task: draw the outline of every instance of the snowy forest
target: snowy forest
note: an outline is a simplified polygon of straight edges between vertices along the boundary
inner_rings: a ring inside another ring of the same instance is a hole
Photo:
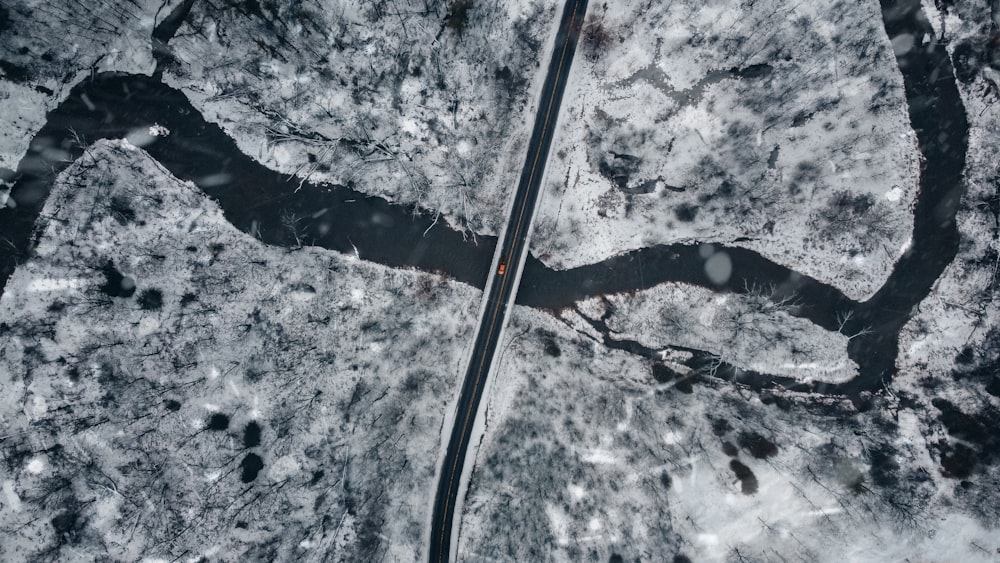
[[[441,468],[491,287],[511,267],[516,288],[482,391],[452,530],[453,561],[997,561],[1000,549],[1000,1],[892,0],[814,4],[781,0],[592,1],[570,39],[557,31],[566,4],[547,0],[184,0],[74,1],[6,0],[0,14],[0,561],[425,561]],[[499,256],[523,167],[544,165],[539,201],[528,221],[526,257]],[[545,126],[552,148],[532,161],[533,126],[544,107],[549,61],[579,37],[560,104]]]

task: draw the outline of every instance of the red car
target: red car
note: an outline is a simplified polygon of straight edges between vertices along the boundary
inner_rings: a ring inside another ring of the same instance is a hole
[[[506,270],[506,259],[501,259],[498,269],[497,275],[504,275]]]

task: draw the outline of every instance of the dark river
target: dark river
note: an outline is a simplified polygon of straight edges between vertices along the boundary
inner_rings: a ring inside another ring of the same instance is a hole
[[[441,274],[483,289],[496,245],[495,236],[465,236],[430,213],[363,194],[346,186],[302,182],[267,169],[242,153],[221,128],[204,120],[182,93],[159,82],[159,72],[154,77],[104,74],[78,85],[64,103],[48,115],[46,124],[35,136],[16,173],[12,197],[17,206],[0,209],[0,240],[11,241],[0,249],[0,288],[18,263],[31,254],[30,234],[56,175],[83,153],[70,131],[89,140],[124,137],[132,130],[159,123],[172,132],[144,148],[177,178],[192,181],[220,204],[229,222],[269,244],[283,246],[312,245],[351,254],[392,267],[409,267]],[[853,395],[865,390],[876,391],[894,375],[898,333],[957,252],[958,238],[955,216],[963,189],[962,176],[967,147],[968,126],[949,58],[942,44],[919,45],[898,57],[911,119],[924,160],[911,249],[896,265],[887,283],[868,302],[854,302],[837,290],[744,249],[715,246],[732,260],[734,274],[720,287],[706,277],[704,259],[695,244],[648,247],[597,263],[565,271],[551,270],[529,255],[516,301],[521,304],[553,311],[571,306],[580,299],[606,294],[635,291],[665,282],[687,282],[718,291],[743,292],[745,285],[774,285],[779,296],[795,294],[801,306],[794,313],[830,330],[837,330],[837,314],[854,311],[845,331],[852,334],[870,326],[872,333],[851,340],[849,355],[861,368],[861,376],[843,385],[814,385],[807,390],[825,393]],[[935,35],[915,0],[882,3],[883,22],[890,38],[906,34],[919,38]],[[758,388],[795,383],[766,375],[743,372],[739,381]],[[295,234],[282,222],[282,217],[296,217],[298,230]]]

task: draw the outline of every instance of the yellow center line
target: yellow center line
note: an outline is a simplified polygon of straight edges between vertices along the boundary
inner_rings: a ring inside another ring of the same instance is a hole
[[[550,119],[555,97],[569,42],[569,37],[573,32],[572,27],[579,5],[579,0],[574,5],[567,31],[567,36],[561,51],[557,72],[546,110],[543,127],[527,181],[529,189],[537,167]],[[498,297],[498,301],[492,312],[492,318],[486,343],[489,343],[492,339],[503,303],[503,296],[509,276],[503,276]],[[445,516],[450,506],[450,492],[453,484],[459,456],[456,456],[450,473],[444,509]],[[471,402],[463,420],[462,431],[459,436],[458,451],[463,447],[466,432],[473,410]],[[522,203],[514,234],[512,249],[516,244],[523,222],[527,198]],[[478,391],[478,387],[481,381],[486,358],[484,353],[477,371],[472,396],[474,397]],[[446,522],[442,522],[442,526],[439,541],[440,547],[444,548],[444,538],[448,527]],[[439,561],[443,560],[444,549],[440,550]]]

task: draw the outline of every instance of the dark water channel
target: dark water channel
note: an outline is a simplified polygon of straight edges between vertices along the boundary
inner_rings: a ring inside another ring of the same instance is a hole
[[[17,207],[0,210],[0,237],[14,240],[18,251],[4,254],[0,282],[4,284],[15,263],[27,252],[30,231],[57,174],[83,153],[72,133],[91,141],[101,138],[122,138],[137,129],[144,130],[156,122],[171,131],[143,148],[179,179],[192,181],[219,203],[230,223],[270,244],[293,247],[300,243],[358,255],[364,259],[395,267],[405,266],[447,274],[462,282],[482,287],[492,258],[495,237],[466,237],[440,220],[435,226],[433,215],[409,206],[394,205],[379,197],[368,196],[346,186],[306,183],[268,169],[245,155],[217,125],[205,121],[180,92],[146,76],[101,75],[74,88],[68,99],[49,115],[45,126],[37,133],[19,167],[12,195]]]
[[[0,288],[18,264],[31,254],[31,232],[56,175],[82,154],[73,134],[85,139],[120,138],[158,122],[172,133],[143,148],[178,178],[191,181],[219,202],[229,222],[267,243],[287,247],[305,244],[358,255],[364,259],[394,267],[410,267],[443,274],[476,287],[484,287],[496,242],[496,237],[467,237],[425,211],[365,195],[348,187],[304,182],[267,169],[242,153],[221,128],[204,120],[182,93],[161,83],[157,77],[104,74],[76,86],[67,100],[51,113],[18,168],[11,196],[17,206],[0,209],[0,247]],[[852,334],[871,327],[872,334],[851,340],[849,355],[861,368],[861,376],[843,385],[813,385],[806,390],[849,395],[880,389],[894,374],[898,333],[957,252],[958,237],[955,216],[962,191],[962,176],[967,146],[968,126],[947,53],[941,44],[920,45],[921,38],[935,36],[916,0],[882,2],[883,23],[891,39],[907,33],[918,39],[915,48],[896,57],[904,78],[910,116],[924,160],[911,251],[898,262],[889,279],[872,299],[859,304],[834,288],[780,266],[746,249],[715,247],[731,259],[733,274],[725,284],[715,285],[705,273],[705,260],[698,245],[655,246],[568,271],[554,271],[529,255],[516,302],[550,310],[566,309],[582,298],[642,289],[664,282],[686,282],[719,291],[744,292],[747,286],[774,285],[778,297],[795,294],[800,305],[794,313],[830,330],[838,329],[838,314],[854,312],[844,331]],[[757,389],[795,383],[761,374],[728,369],[732,377]],[[641,354],[636,345],[619,343],[614,346]],[[294,218],[295,229],[288,228],[288,217]]]

